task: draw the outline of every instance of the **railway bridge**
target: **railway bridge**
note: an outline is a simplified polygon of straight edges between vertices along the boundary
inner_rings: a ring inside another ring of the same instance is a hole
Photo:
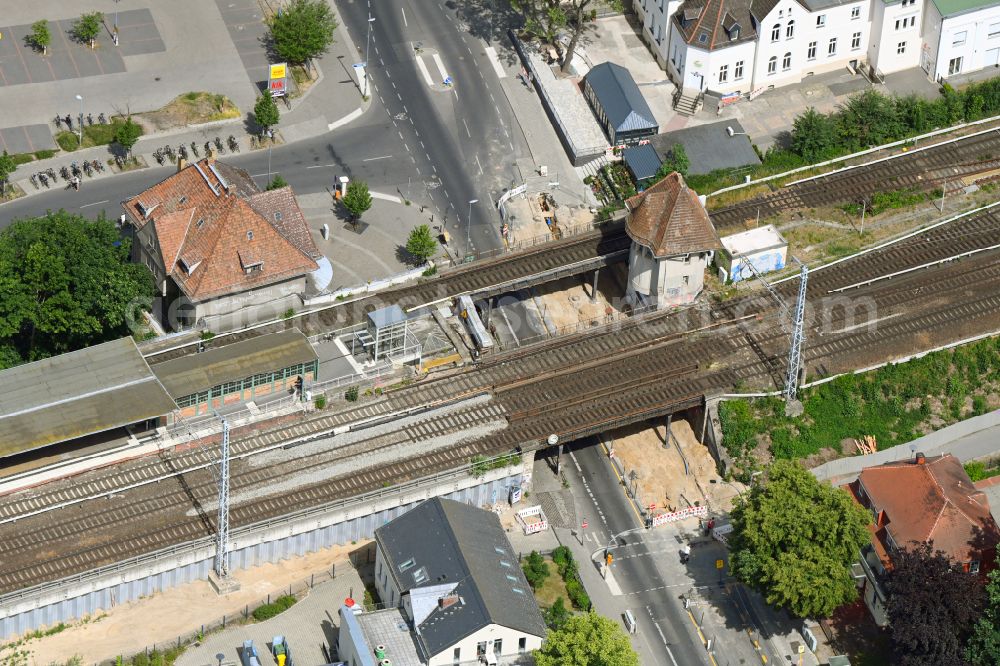
[[[530,457],[554,434],[566,441],[683,410],[704,408],[706,397],[749,387],[779,390],[788,345],[781,312],[768,295],[755,294],[673,311],[645,313],[628,320],[498,354],[444,376],[389,388],[382,396],[336,411],[240,434],[232,439],[231,523],[246,564],[276,552],[268,544],[285,538],[289,550],[302,551],[357,537],[430,490],[420,484],[429,479],[436,493],[494,492],[519,476]],[[107,603],[109,593],[121,600],[206,573],[215,514],[215,447],[202,446],[167,452],[0,498],[0,636],[81,614]],[[913,353],[1000,331],[1000,215],[990,207],[813,271],[809,282],[805,360],[809,381],[902,358]],[[557,243],[552,247],[579,248],[583,260],[620,251],[613,228]],[[495,275],[472,266],[442,277],[456,281],[444,289],[476,293],[475,283],[500,284]],[[433,301],[441,281],[404,288],[416,306]],[[799,285],[794,278],[775,285],[779,296],[791,299]],[[469,467],[470,461],[508,455],[493,469]],[[182,348],[148,351],[169,358],[188,351]],[[339,317],[365,311],[360,300]]]

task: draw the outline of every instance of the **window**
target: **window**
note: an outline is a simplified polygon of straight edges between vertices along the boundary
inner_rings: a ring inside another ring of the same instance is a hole
[[[818,15],[816,21],[816,26],[819,27],[824,27],[826,23],[826,16],[824,15]]]
[[[994,23],[989,26],[988,34],[988,38],[992,39],[1000,37],[1000,23]]]
[[[794,34],[794,20],[790,20],[787,25],[786,30],[786,39],[791,39]]]
[[[980,566],[980,562],[978,561],[972,561],[969,568],[969,572],[975,574],[979,572]]]
[[[958,73],[961,71],[963,58],[959,56],[958,58],[954,58],[949,61],[948,74],[950,76]]]
[[[772,75],[776,72],[777,60],[776,56],[772,56],[768,61],[767,68],[767,74]]]
[[[967,35],[967,31],[954,32],[952,46],[960,46],[966,44]]]
[[[860,7],[853,7],[851,13],[851,20],[855,20],[860,18]]]
[[[904,40],[903,42],[899,42],[897,45],[897,55],[901,55],[905,53],[906,47],[906,43]]]
[[[494,650],[494,654],[498,656],[502,654],[502,639],[495,639],[493,646]]]
[[[837,38],[830,38],[828,46],[828,56],[832,56],[836,54],[837,48]]]
[[[907,6],[911,6],[915,4],[916,0],[902,0],[901,6],[905,7]]]
[[[682,283],[685,287],[689,285],[690,276],[686,275],[682,276]]]
[[[455,647],[453,651],[453,663],[459,664],[461,660],[461,647]]]
[[[477,643],[477,657],[483,657],[486,655],[487,647],[487,643],[485,641]]]
[[[860,48],[861,40],[861,32],[856,32],[852,35],[852,39],[851,46],[852,50],[856,50]]]
[[[813,41],[809,43],[807,51],[807,60],[813,60],[816,58],[817,42]]]
[[[782,62],[782,67],[783,71],[789,70],[791,66],[791,53],[789,52],[784,55]]]
[[[719,83],[724,83],[728,81],[728,65],[723,65],[720,67],[718,79]]]
[[[412,557],[399,565],[400,572],[404,572],[411,568],[415,565],[415,561]]]
[[[744,66],[744,61],[739,61],[735,64],[734,71],[734,80],[740,80],[743,78]]]
[[[526,637],[520,637],[518,641],[518,653],[522,654],[526,652]]]
[[[772,29],[771,36],[771,41],[774,42],[778,41],[780,37],[781,28],[780,24],[775,24]]]

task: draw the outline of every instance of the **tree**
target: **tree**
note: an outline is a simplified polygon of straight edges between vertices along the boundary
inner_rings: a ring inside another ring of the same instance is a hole
[[[988,583],[986,587],[986,607],[974,628],[966,653],[966,658],[977,666],[989,666],[1000,664],[1000,555],[997,559],[998,567],[988,574]]]
[[[420,225],[411,231],[406,245],[406,249],[409,254],[418,259],[421,263],[425,262],[436,253],[438,246],[437,240],[434,238],[428,225]]]
[[[597,17],[596,10],[590,8],[595,0],[570,0],[562,4],[566,17],[565,25],[570,29],[570,41],[564,54],[561,68],[564,73],[569,71],[576,46],[582,34],[593,25]],[[607,0],[607,4],[614,10],[620,12],[624,10],[621,0]]]
[[[328,3],[323,0],[293,0],[280,13],[272,17],[269,21],[271,39],[275,52],[284,60],[293,64],[301,64],[309,59],[325,53],[332,42],[337,23]]]
[[[131,150],[143,132],[141,126],[133,121],[129,115],[123,123],[119,123],[115,131],[115,142],[124,148],[127,154],[131,156]]]
[[[806,111],[795,117],[791,134],[791,149],[809,161],[815,161],[837,146],[838,141],[836,124],[830,117],[817,111],[814,107],[809,107]]]
[[[932,544],[911,544],[892,554],[893,566],[885,581],[887,599],[886,609],[890,624],[890,635],[897,663],[903,666],[967,666],[963,656],[965,645],[985,601],[985,592],[979,578],[955,568],[943,553],[933,550]]]
[[[279,189],[287,186],[287,182],[285,180],[280,174],[276,174],[266,188],[269,191]]]
[[[525,563],[522,567],[523,571],[528,582],[532,589],[536,589],[543,584],[550,574],[548,566],[544,559],[538,552],[533,550],[526,559]]]
[[[534,652],[536,666],[639,666],[639,660],[622,628],[614,621],[593,612],[570,617],[561,629],[550,631],[542,648]]]
[[[12,158],[5,149],[2,155],[0,155],[0,182],[2,182],[2,188],[0,188],[0,196],[6,195],[6,189],[9,183],[10,175],[14,173],[17,166],[13,158]]]
[[[748,497],[740,500],[732,513],[731,564],[734,575],[746,584],[759,590],[770,604],[786,607],[798,617],[827,617],[838,607],[854,599],[857,591],[848,567],[858,559],[860,548],[870,540],[866,526],[870,521],[870,515],[856,504],[847,492],[822,483],[797,463],[779,459],[769,467],[767,484],[753,487]]]
[[[559,29],[565,26],[567,18],[561,7],[560,0],[511,0],[511,4],[514,10],[521,14],[525,22],[524,28],[526,32],[538,38],[547,43],[556,43]]]
[[[343,198],[344,205],[351,214],[354,219],[360,219],[363,213],[371,208],[372,200],[367,183],[360,181],[351,181],[348,185],[346,194]]]
[[[557,631],[562,629],[566,624],[572,615],[569,609],[567,609],[561,596],[555,600],[552,606],[545,610],[543,614],[545,622],[549,629]]]
[[[279,111],[272,95],[267,93],[259,97],[254,107],[254,115],[256,123],[260,127],[262,136],[271,126],[277,125],[279,121]]]
[[[679,172],[682,176],[686,176],[690,163],[684,147],[681,143],[676,143],[671,149],[666,158],[659,168],[655,177],[657,181],[675,172]]]
[[[95,47],[95,40],[98,34],[100,33],[104,18],[103,13],[98,12],[84,14],[73,24],[71,32],[74,37],[81,42],[88,43],[92,49]]]
[[[851,148],[859,149],[882,144],[896,139],[903,134],[903,128],[898,116],[896,107],[891,98],[873,89],[868,89],[851,97],[843,106],[839,114],[839,132],[844,142]]]
[[[44,19],[32,23],[31,27],[32,31],[29,37],[31,44],[42,51],[43,55],[46,55],[48,46],[51,42],[51,36],[48,21]]]
[[[0,347],[14,347],[23,361],[31,361],[127,335],[139,309],[150,305],[154,290],[152,277],[145,265],[129,263],[129,242],[121,238],[114,225],[102,217],[93,222],[60,210],[41,217],[18,220],[0,233]],[[5,352],[3,362],[10,360]]]

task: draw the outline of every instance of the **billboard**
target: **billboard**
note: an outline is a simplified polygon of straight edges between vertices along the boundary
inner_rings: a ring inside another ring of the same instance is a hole
[[[270,93],[274,98],[286,95],[286,77],[287,67],[284,62],[279,64],[271,64],[269,68],[269,89]]]

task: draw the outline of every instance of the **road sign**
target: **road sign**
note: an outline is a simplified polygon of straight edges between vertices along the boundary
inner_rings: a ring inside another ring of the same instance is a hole
[[[586,519],[584,519],[582,523],[582,529],[587,529],[588,527],[588,523]]]
[[[725,560],[719,559],[717,560],[716,561],[716,568],[720,570],[724,568],[724,561]]]
[[[269,88],[270,94],[274,97],[284,96],[287,92],[286,83],[287,67],[285,63],[269,65]]]

